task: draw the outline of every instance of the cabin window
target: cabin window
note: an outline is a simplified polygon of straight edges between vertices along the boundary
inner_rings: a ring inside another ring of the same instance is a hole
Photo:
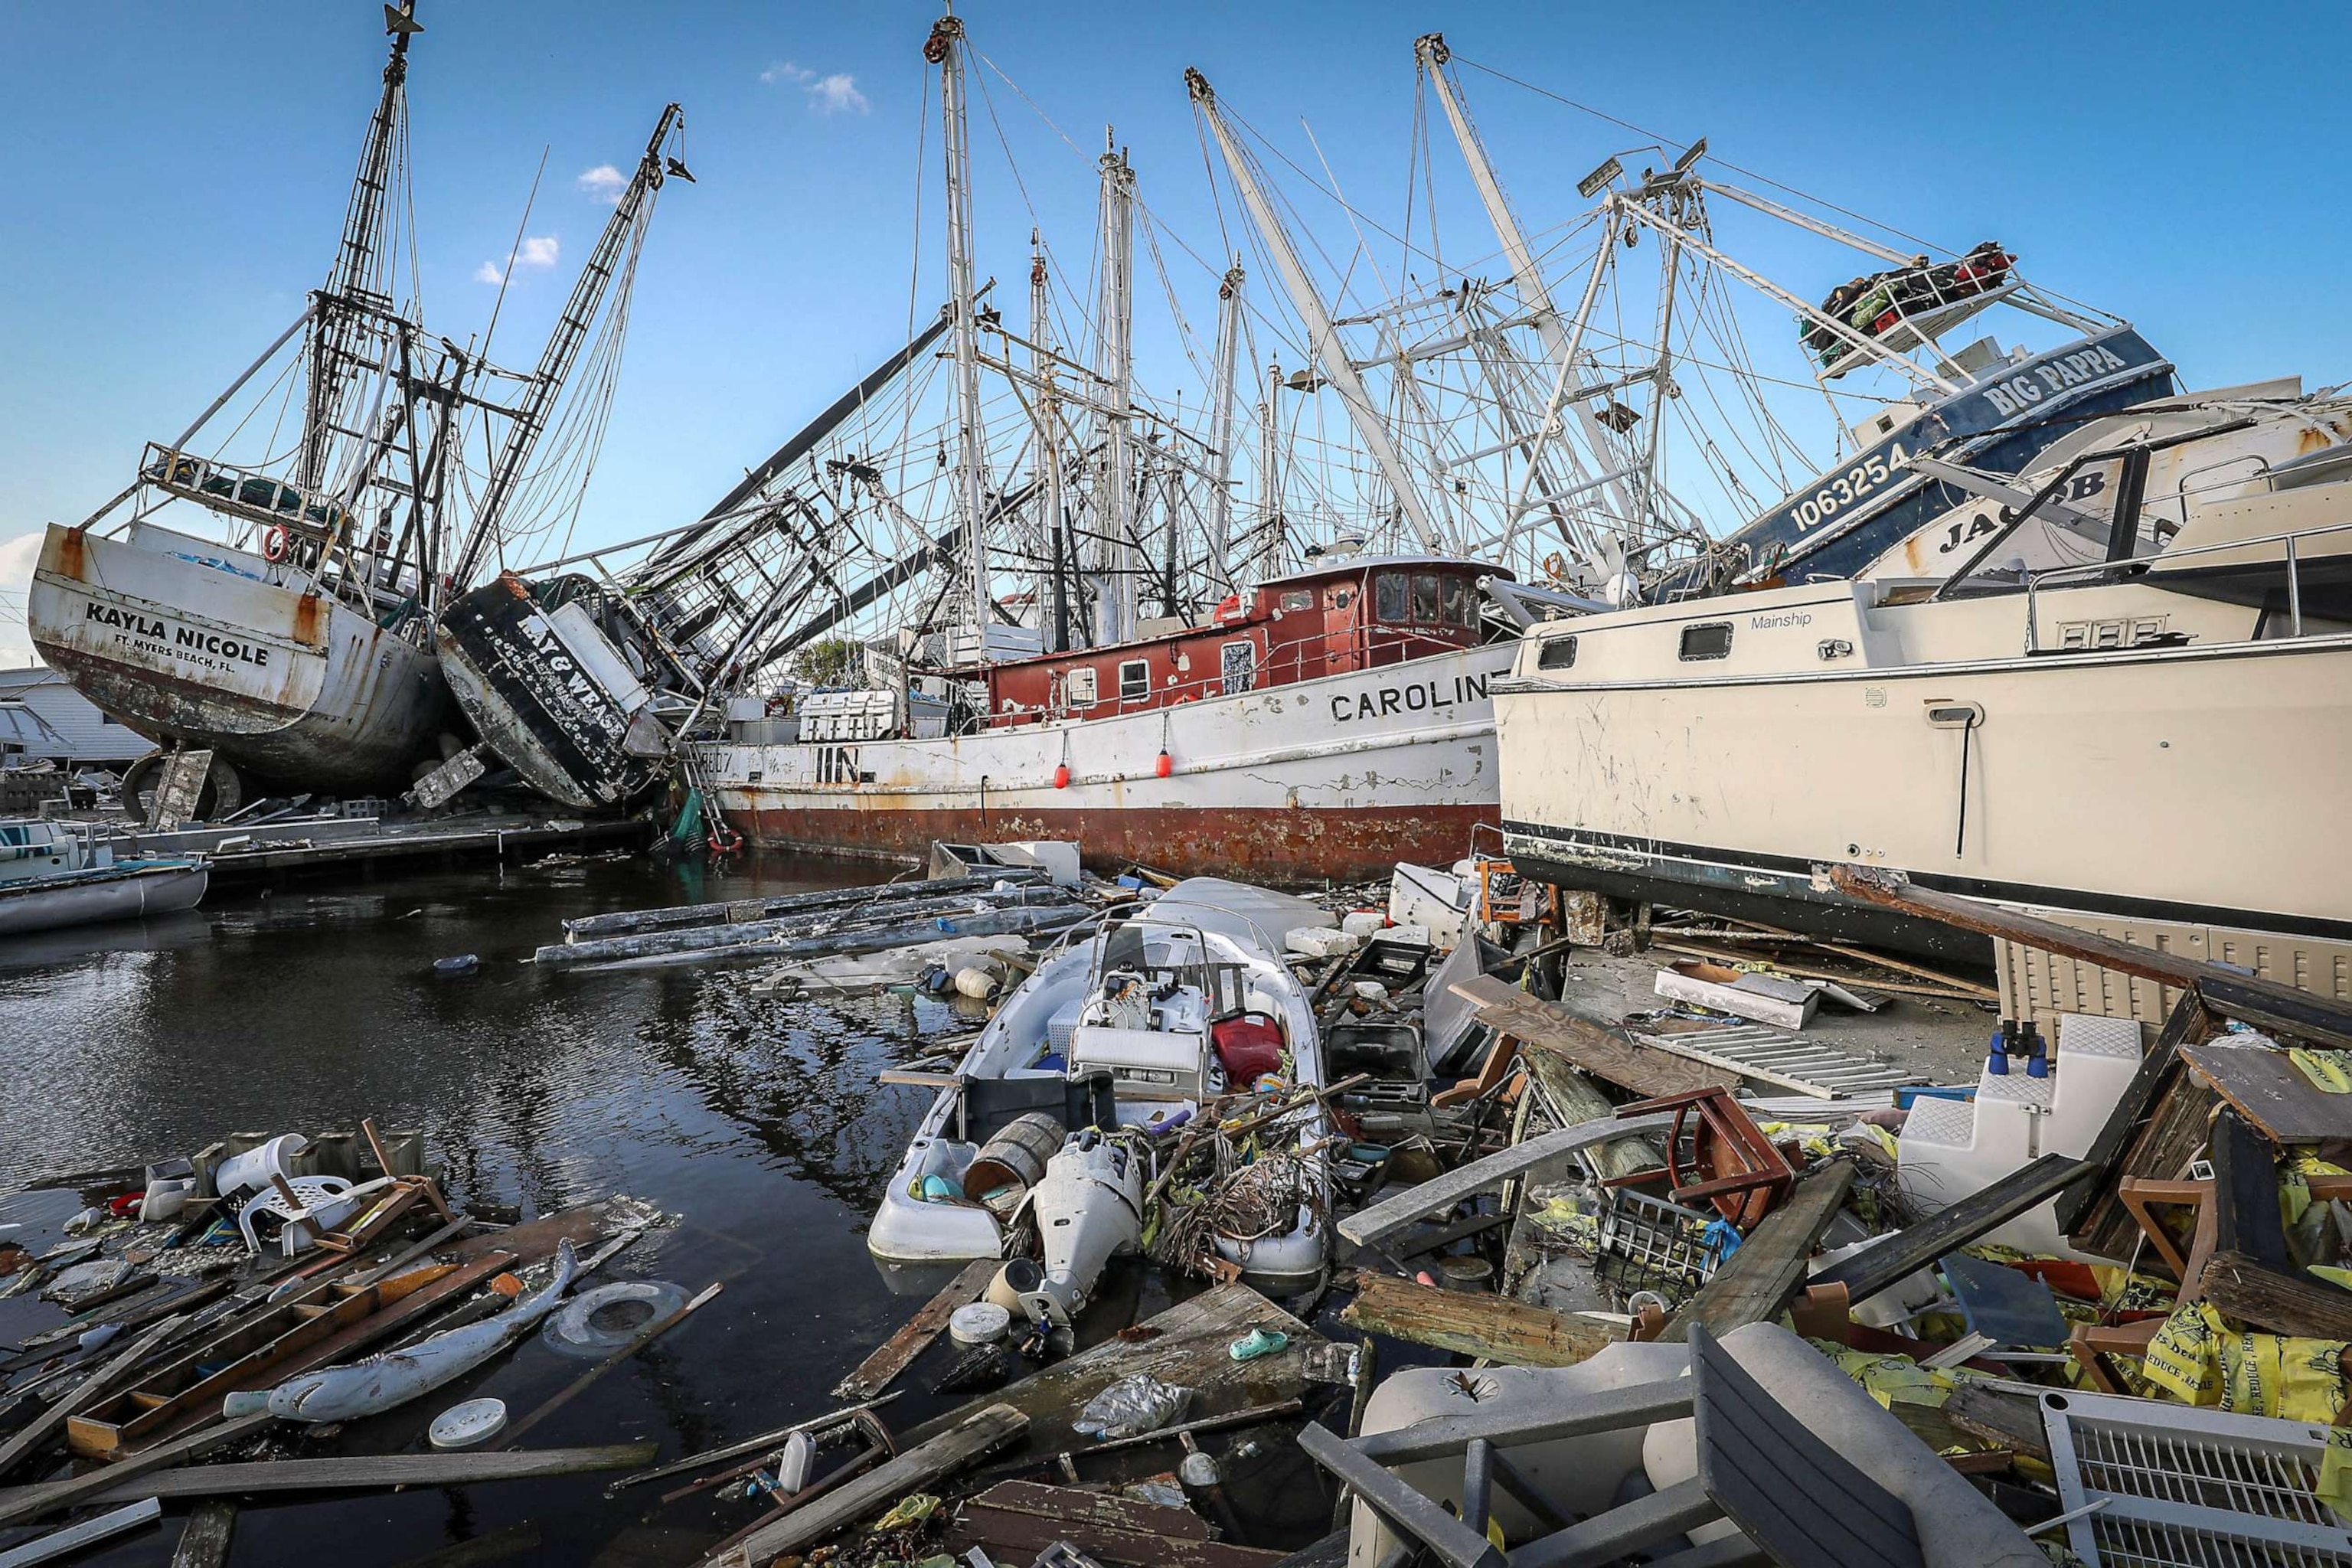
[[[1118,666],[1119,697],[1122,701],[1140,700],[1150,697],[1149,662],[1144,659],[1123,660]]]
[[[1407,580],[1402,574],[1382,573],[1375,578],[1376,616],[1381,622],[1402,623],[1406,617]]]
[[[1244,639],[1221,644],[1222,694],[1229,696],[1248,692],[1254,686],[1255,647],[1252,640]]]
[[[1097,700],[1097,671],[1091,667],[1070,669],[1066,678],[1066,685],[1068,705],[1073,708],[1087,708],[1094,706]]]
[[[1727,658],[1730,650],[1733,628],[1730,622],[1711,622],[1685,626],[1680,635],[1679,658],[1685,661],[1710,660]]]
[[[1435,622],[1438,618],[1438,577],[1433,574],[1418,574],[1412,579],[1412,620],[1422,623]]]
[[[1447,576],[1441,581],[1441,618],[1447,624],[1465,627],[1473,625],[1475,619],[1471,605],[1469,583],[1460,576]]]
[[[1315,595],[1311,590],[1285,592],[1280,598],[1280,608],[1285,611],[1305,611],[1314,608]]]
[[[1572,635],[1550,639],[1542,643],[1538,660],[1538,668],[1545,670],[1568,669],[1575,665],[1578,637]]]

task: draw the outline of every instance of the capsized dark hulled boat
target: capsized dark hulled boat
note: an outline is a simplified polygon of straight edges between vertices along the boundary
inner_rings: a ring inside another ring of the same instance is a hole
[[[679,738],[708,706],[714,682],[736,668],[784,608],[822,584],[811,569],[823,553],[810,547],[825,526],[808,500],[778,481],[917,359],[945,330],[942,318],[890,357],[761,464],[694,524],[667,539],[642,563],[609,580],[573,574],[532,580],[511,572],[456,599],[442,616],[436,637],[452,691],[488,747],[542,795],[581,810],[625,805],[667,776]]]

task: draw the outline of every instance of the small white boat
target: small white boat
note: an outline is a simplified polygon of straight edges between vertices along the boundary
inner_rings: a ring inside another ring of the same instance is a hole
[[[193,909],[206,890],[210,868],[201,858],[115,858],[111,846],[70,825],[35,820],[0,822],[0,937]]]
[[[885,1192],[868,1234],[868,1249],[893,1287],[919,1290],[945,1267],[1004,1255],[1013,1206],[962,1186],[983,1146],[1019,1119],[1043,1111],[1073,1135],[1090,1124],[1131,1136],[1156,1171],[1204,1103],[1244,1088],[1226,1068],[1237,1023],[1270,1026],[1281,1036],[1288,1086],[1318,1086],[1325,1078],[1319,1037],[1309,999],[1283,958],[1286,931],[1335,924],[1333,916],[1303,900],[1224,879],[1200,878],[1182,881],[1128,920],[1070,940],[1006,1001],[974,1042],[919,1126]],[[1283,1123],[1283,1137],[1310,1153],[1305,1166],[1316,1186],[1287,1229],[1248,1240],[1217,1237],[1215,1249],[1258,1289],[1281,1296],[1315,1289],[1328,1264],[1328,1173],[1317,1148],[1328,1132],[1321,1108],[1311,1103]]]

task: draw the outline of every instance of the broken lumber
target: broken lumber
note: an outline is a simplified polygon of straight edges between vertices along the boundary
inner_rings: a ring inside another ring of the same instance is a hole
[[[175,1316],[163,1320],[85,1379],[82,1384],[0,1446],[0,1477],[62,1428],[71,1415],[105,1396],[159,1344],[178,1329],[185,1319]]]
[[[2078,1238],[2117,1223],[2120,1212],[2115,1189],[2126,1173],[2168,1180],[2172,1173],[2123,1169],[2126,1153],[2157,1104],[2183,1045],[2207,1038],[2221,1027],[2208,1014],[2194,991],[2184,993],[2168,1016],[2155,1045],[2146,1055],[2085,1156],[2086,1171],[2062,1193],[2055,1214],[2061,1234]],[[2089,1252],[2101,1250],[2077,1240]]]
[[[509,1429],[507,1437],[515,1440],[571,1401],[577,1394],[619,1365],[626,1362],[718,1295],[724,1287],[716,1281],[672,1312],[641,1329],[625,1342],[580,1375]],[[509,1441],[508,1447],[514,1448],[516,1441]]]
[[[1743,1324],[1777,1319],[1805,1282],[1807,1264],[1820,1237],[1842,1206],[1853,1180],[1854,1167],[1850,1159],[1836,1159],[1800,1181],[1790,1194],[1759,1223],[1755,1229],[1668,1322],[1659,1338],[1669,1342],[1685,1342],[1692,1324],[1702,1324],[1718,1337]]]
[[[2049,1199],[2082,1172],[2087,1162],[2052,1152],[1902,1231],[1885,1238],[1815,1276],[1812,1284],[1844,1286],[1850,1302],[1859,1304],[1912,1274],[1933,1266],[1943,1255],[1962,1249],[1996,1228]]]
[[[1584,1070],[1643,1098],[1662,1097],[1712,1087],[1738,1088],[1737,1074],[1635,1043],[1616,1031],[1585,1020],[1564,1006],[1519,991],[1490,974],[1454,984],[1449,989],[1474,1007],[1478,1022],[1496,1031],[1498,1050],[1503,1037],[1517,1040],[1522,1047],[1556,1053]]]
[[[2319,1090],[2283,1050],[2268,1046],[2237,1043],[2228,1037],[2180,1047],[2180,1056],[2192,1072],[2208,1084],[2248,1122],[2278,1146],[2318,1143],[2352,1136],[2352,1099]]]
[[[1641,1134],[1664,1131],[1672,1126],[1673,1116],[1659,1114],[1621,1119],[1613,1116],[1593,1120],[1533,1138],[1465,1164],[1339,1220],[1336,1228],[1341,1237],[1357,1247],[1374,1245],[1465,1199],[1543,1164],[1598,1145]]]
[[[966,1266],[904,1325],[834,1388],[835,1398],[863,1401],[879,1393],[925,1350],[945,1328],[955,1310],[980,1299],[1003,1264],[1001,1259],[976,1259]]]
[[[1340,1313],[1341,1321],[1362,1331],[1509,1365],[1553,1367],[1574,1365],[1625,1337],[1622,1330],[1601,1322],[1568,1316],[1497,1296],[1464,1293],[1370,1271],[1357,1273],[1357,1298]]]
[[[215,1498],[199,1502],[193,1510],[175,1547],[168,1568],[226,1568],[238,1510],[236,1502]]]
[[[658,1452],[658,1442],[647,1439],[625,1444],[524,1451],[484,1450],[310,1458],[283,1458],[189,1467],[105,1488],[88,1500],[109,1501],[123,1496],[201,1497],[279,1492],[391,1489],[412,1486],[450,1486],[622,1469],[641,1466]],[[100,1470],[91,1479],[107,1483],[124,1465]]]
[[[995,1404],[963,1416],[944,1433],[912,1448],[827,1495],[760,1528],[722,1554],[704,1560],[709,1568],[757,1568],[785,1553],[822,1541],[896,1503],[902,1497],[932,1485],[997,1447],[1019,1438],[1028,1427],[1027,1418],[1009,1405]]]
[[[0,1552],[0,1568],[26,1568],[72,1553],[92,1543],[110,1538],[156,1520],[161,1515],[161,1503],[152,1497],[8,1550]]]
[[[1898,871],[1848,864],[1830,867],[1828,879],[1839,891],[1872,903],[2179,989],[2197,988],[2210,1008],[2259,1027],[2341,1047],[2352,1047],[2352,1013],[2324,998],[2226,967],[2115,940],[2041,917],[1917,885]]]
[[[157,1495],[162,1476],[132,1485],[133,1479],[149,1476],[246,1436],[277,1418],[264,1411],[201,1429],[181,1438],[153,1446],[94,1472],[0,1492],[0,1524],[10,1523],[105,1498]]]
[[[947,1546],[961,1561],[976,1547],[992,1562],[1029,1563],[1057,1542],[1066,1542],[1097,1563],[1149,1563],[1166,1568],[1272,1568],[1281,1561],[1280,1553],[1213,1541],[1208,1523],[1190,1509],[1150,1503],[1101,1492],[1016,1480],[1003,1481],[965,1502],[950,1531]]]

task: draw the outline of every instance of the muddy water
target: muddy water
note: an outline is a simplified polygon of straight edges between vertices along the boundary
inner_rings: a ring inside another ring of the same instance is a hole
[[[754,997],[742,967],[555,975],[519,963],[570,914],[867,881],[873,868],[809,859],[765,865],[723,879],[630,861],[532,868],[470,868],[350,884],[226,894],[181,920],[0,948],[0,1195],[40,1173],[192,1150],[226,1131],[349,1129],[363,1115],[423,1131],[456,1196],[534,1214],[624,1191],[685,1216],[677,1229],[625,1257],[621,1274],[726,1289],[687,1324],[531,1431],[531,1447],[659,1438],[666,1458],[830,1409],[829,1388],[912,1310],[885,1289],[863,1250],[864,1220],[926,1101],[918,1090],[877,1088],[874,1075],[918,1040],[970,1028],[943,1005],[893,994],[822,1005]],[[681,1562],[754,1516],[751,1502],[696,1500],[657,1508],[658,1485],[604,1499],[599,1479],[569,1479],[249,1506],[240,1519],[233,1563],[404,1564],[452,1542],[490,1536],[509,1548],[466,1561],[623,1565]],[[583,1370],[534,1340],[495,1367],[346,1435],[341,1452],[415,1450],[430,1415],[467,1396],[498,1395],[519,1419]],[[82,1562],[161,1564],[185,1510],[172,1508],[164,1524]],[[0,1196],[0,1222],[51,1226],[74,1206],[68,1194]],[[0,1301],[0,1340],[11,1341],[56,1321],[54,1309]],[[482,958],[475,977],[436,980],[431,961],[464,952]],[[918,1397],[891,1414],[901,1427],[934,1406]]]

